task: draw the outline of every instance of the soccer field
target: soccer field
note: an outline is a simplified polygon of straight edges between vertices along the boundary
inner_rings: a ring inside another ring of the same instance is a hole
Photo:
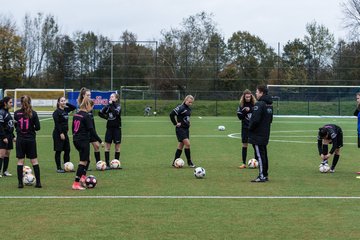
[[[238,169],[241,159],[240,121],[236,117],[193,117],[190,134],[193,163],[206,169],[206,178],[196,179],[191,168],[173,169],[171,164],[177,144],[174,128],[167,117],[123,117],[123,135],[121,149],[121,159],[123,170],[95,171],[95,163],[91,163],[92,172],[87,173],[97,176],[98,182],[96,188],[83,191],[70,190],[75,173],[58,174],[55,170],[54,153],[52,149],[52,138],[53,120],[46,118],[42,119],[37,141],[43,188],[26,187],[22,189],[17,188],[15,151],[12,152],[9,170],[14,176],[0,178],[1,239],[208,239],[360,239],[360,228],[357,219],[360,208],[359,180],[354,172],[360,171],[359,152],[356,142],[356,118],[274,118],[268,150],[269,160],[269,183],[253,183],[249,181],[257,176],[257,169]],[[320,159],[317,153],[317,129],[327,123],[333,123],[342,127],[344,134],[344,145],[335,173],[321,174],[318,169]],[[96,125],[99,136],[104,137],[106,121],[96,118]],[[72,144],[71,161],[77,166],[78,155]],[[226,131],[217,131],[217,125],[225,125]],[[251,146],[248,152],[248,159],[254,155]],[[111,158],[115,155],[112,147]],[[26,165],[31,165],[27,159]],[[102,160],[104,155],[101,148]]]

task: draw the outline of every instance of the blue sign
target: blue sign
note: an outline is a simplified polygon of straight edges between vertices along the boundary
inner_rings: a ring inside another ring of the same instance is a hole
[[[100,110],[101,109],[105,106],[109,104],[108,103],[110,96],[112,93],[116,93],[116,91],[92,91],[91,94],[91,98],[94,102],[94,109]],[[79,91],[75,91],[73,92],[68,92],[68,101],[73,105],[79,107],[77,104],[77,99],[80,92]]]

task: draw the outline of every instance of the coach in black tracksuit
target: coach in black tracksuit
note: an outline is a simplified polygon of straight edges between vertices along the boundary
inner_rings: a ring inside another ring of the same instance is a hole
[[[269,141],[270,133],[270,129],[273,117],[273,112],[272,101],[271,96],[268,95],[268,89],[264,86],[258,86],[256,92],[256,97],[258,101],[255,105],[250,121],[249,126],[249,141],[253,146],[255,153],[257,159],[259,164],[259,176],[250,182],[264,182],[268,181],[268,166],[267,145]]]

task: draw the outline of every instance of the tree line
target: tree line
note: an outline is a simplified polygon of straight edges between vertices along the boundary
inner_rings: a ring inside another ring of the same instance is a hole
[[[350,0],[342,5],[349,29],[355,37],[346,40],[341,39],[336,42],[334,36],[327,27],[314,21],[306,24],[306,33],[305,37],[292,39],[276,50],[257,36],[247,31],[237,31],[227,40],[220,34],[212,15],[204,11],[184,19],[177,28],[161,31],[161,39],[154,41],[139,41],[134,33],[128,31],[122,32],[118,41],[113,41],[107,37],[90,31],[86,32],[79,31],[69,35],[61,33],[59,24],[51,14],[38,13],[35,17],[25,15],[21,32],[12,19],[0,15],[0,72],[1,88],[5,89],[18,87],[35,88],[78,88],[85,85],[95,89],[103,90],[112,88],[117,89],[123,86],[147,86],[154,90],[175,90],[184,92],[192,90],[213,91],[230,91],[248,88],[253,89],[259,83],[275,84],[356,85],[360,75],[359,61],[360,43],[357,38],[359,25],[353,22],[350,16],[359,15],[360,0]]]

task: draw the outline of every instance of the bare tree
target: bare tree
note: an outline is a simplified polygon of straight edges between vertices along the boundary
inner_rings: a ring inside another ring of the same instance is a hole
[[[346,4],[345,2],[341,3],[342,10],[344,14],[343,23],[344,23],[344,27],[349,30],[349,34],[350,39],[357,40],[359,39],[360,25],[360,0],[347,0]]]
[[[28,80],[30,81],[34,78],[32,77],[41,75],[42,71],[48,66],[49,62],[47,58],[49,54],[54,46],[55,39],[58,35],[59,29],[58,25],[55,20],[54,16],[50,15],[44,16],[44,13],[39,13],[33,18],[27,14],[24,19],[24,30],[22,38],[22,44],[25,50],[26,56],[26,63],[27,71],[26,75]]]

